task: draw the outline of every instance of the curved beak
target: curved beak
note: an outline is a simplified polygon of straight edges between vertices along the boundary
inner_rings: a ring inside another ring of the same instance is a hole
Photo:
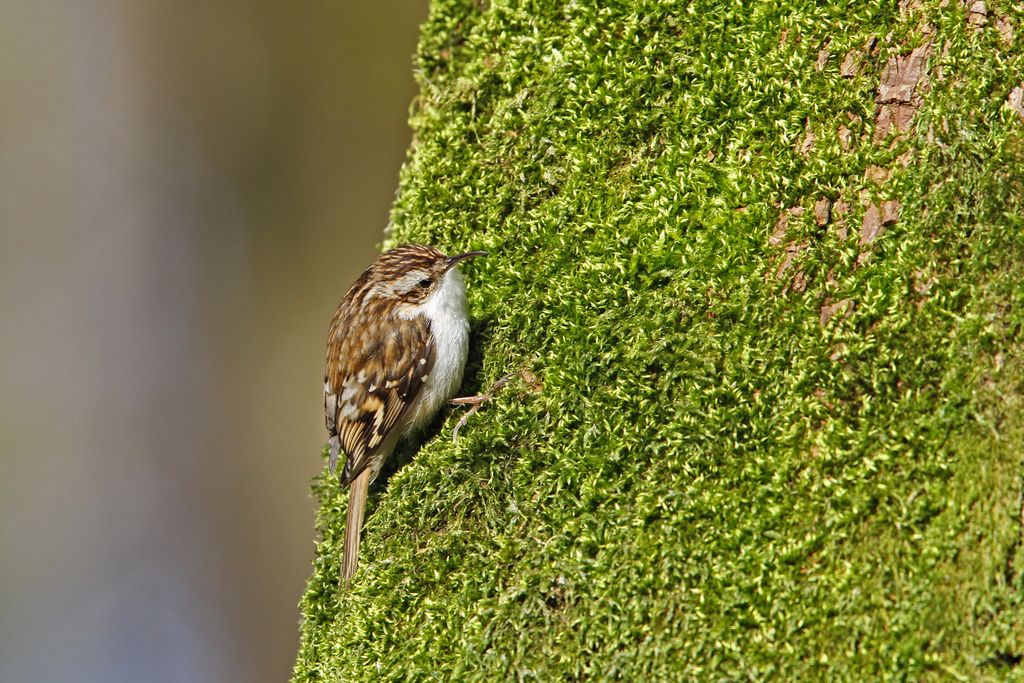
[[[488,255],[488,252],[484,251],[471,251],[449,257],[448,256],[446,270],[450,269],[462,261],[468,259]]]

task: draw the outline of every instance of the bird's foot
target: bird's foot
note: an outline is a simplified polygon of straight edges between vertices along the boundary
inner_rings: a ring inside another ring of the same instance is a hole
[[[492,400],[496,392],[510,381],[514,373],[504,376],[495,382],[485,393],[467,397],[462,397],[450,399],[450,403],[454,406],[470,406],[470,409],[460,418],[453,431],[453,442],[457,441],[457,436],[460,429],[467,424],[469,418],[475,413],[487,402]]]

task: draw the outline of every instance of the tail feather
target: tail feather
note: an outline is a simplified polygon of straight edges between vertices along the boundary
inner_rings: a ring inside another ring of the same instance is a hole
[[[357,568],[360,540],[371,474],[371,468],[366,468],[351,482],[347,515],[340,583],[343,588],[347,587]]]

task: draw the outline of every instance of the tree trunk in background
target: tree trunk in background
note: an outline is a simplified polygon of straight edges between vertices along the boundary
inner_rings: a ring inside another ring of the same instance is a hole
[[[451,441],[452,416],[370,498],[360,570],[349,593],[336,593],[345,495],[334,480],[317,481],[321,542],[306,597],[295,681],[435,677],[445,680],[707,679],[850,680],[1005,677],[1023,658],[1021,329],[1024,322],[1024,221],[1022,217],[1024,10],[1019,4],[935,2],[758,5],[632,1],[612,8],[563,3],[435,2],[421,37],[414,143],[393,214],[393,240],[428,241],[450,252],[486,248],[492,255],[466,270],[475,324],[467,392],[514,371],[516,378]]]

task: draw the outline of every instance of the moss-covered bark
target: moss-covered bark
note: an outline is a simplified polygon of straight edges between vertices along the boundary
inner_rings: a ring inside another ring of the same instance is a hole
[[[475,390],[512,371],[517,377],[451,441],[452,416],[371,499],[359,575],[349,593],[336,592],[345,496],[334,481],[317,481],[322,539],[307,593],[295,681],[578,679],[978,680],[1024,677],[1022,506],[1024,259],[1024,118],[1019,87],[1024,76],[1024,8],[1012,2],[742,3],[738,2],[490,3],[436,0],[422,34],[414,142],[395,209],[393,239],[431,242],[446,250],[488,249],[492,256],[468,267],[475,350],[466,390]]]

